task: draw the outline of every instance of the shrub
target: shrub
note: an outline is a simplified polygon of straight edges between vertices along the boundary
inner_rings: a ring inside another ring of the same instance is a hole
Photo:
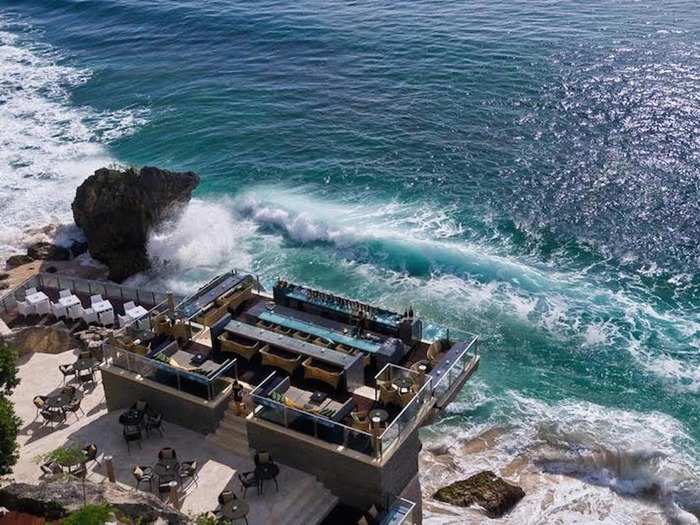
[[[62,525],[103,525],[107,522],[113,519],[114,513],[112,507],[108,504],[88,504],[79,510],[72,513],[62,520]]]
[[[20,419],[15,415],[14,408],[8,397],[19,383],[16,364],[17,358],[17,351],[6,342],[0,339],[0,476],[9,474],[18,458],[18,447],[16,439],[21,423]]]

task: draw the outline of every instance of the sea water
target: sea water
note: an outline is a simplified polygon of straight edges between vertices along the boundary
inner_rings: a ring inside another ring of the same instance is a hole
[[[411,306],[423,317],[481,335],[482,366],[441,421],[423,432],[422,481],[426,495],[439,486],[487,467],[522,483],[528,495],[508,519],[513,523],[696,523],[700,512],[700,137],[700,16],[697,1],[617,0],[531,0],[386,2],[178,0],[3,0],[0,6],[0,253],[19,251],[27,228],[70,221],[70,204],[76,186],[96,168],[105,165],[150,165],[199,172],[203,180],[184,216],[151,237],[149,249],[154,269],[133,279],[185,293],[231,266],[253,269],[268,284],[279,276],[400,310]],[[479,514],[426,503],[429,523],[480,522]]]

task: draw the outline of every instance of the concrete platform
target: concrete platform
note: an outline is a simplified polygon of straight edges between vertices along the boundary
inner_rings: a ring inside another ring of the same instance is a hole
[[[232,488],[240,498],[243,494],[235,474],[253,469],[253,458],[238,455],[218,446],[203,435],[167,422],[164,423],[164,438],[157,433],[144,438],[140,446],[132,444],[130,453],[122,437],[122,426],[118,423],[119,412],[107,413],[103,390],[100,382],[86,389],[82,405],[85,415],[78,413],[79,418],[70,413],[66,422],[54,429],[44,424],[40,415],[37,419],[32,399],[37,395],[45,395],[64,386],[58,366],[74,362],[77,357],[72,351],[56,355],[42,354],[31,354],[20,360],[19,375],[21,381],[12,398],[18,414],[23,421],[19,437],[20,459],[14,470],[14,480],[34,483],[42,476],[39,465],[41,456],[60,446],[70,444],[82,446],[91,442],[97,444],[100,461],[104,455],[112,455],[118,483],[134,487],[134,480],[131,471],[134,465],[155,465],[159,449],[167,446],[175,449],[180,460],[198,460],[198,484],[186,480],[180,490],[180,510],[193,516],[216,508],[218,494],[225,488]],[[287,523],[290,515],[300,516],[299,523],[306,522],[304,506],[314,494],[335,500],[314,477],[280,464],[279,492],[275,491],[274,482],[266,482],[263,496],[258,496],[254,489],[248,491],[246,499],[250,506],[249,524],[266,524]],[[106,481],[104,466],[90,463],[88,479],[98,482]],[[325,514],[316,517],[320,521]]]

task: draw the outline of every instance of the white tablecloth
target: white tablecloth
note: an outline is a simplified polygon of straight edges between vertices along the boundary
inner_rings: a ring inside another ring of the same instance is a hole
[[[27,295],[26,298],[27,303],[31,305],[36,305],[45,301],[48,301],[48,296],[42,292],[41,293],[40,291],[33,294]]]

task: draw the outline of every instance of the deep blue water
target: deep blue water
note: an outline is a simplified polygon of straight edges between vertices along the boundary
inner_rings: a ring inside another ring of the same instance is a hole
[[[403,310],[410,302],[422,316],[482,335],[483,365],[459,404],[429,439],[466,438],[495,425],[519,429],[519,444],[506,447],[510,455],[544,441],[556,441],[566,459],[586,449],[646,450],[670,458],[663,462],[641,460],[643,473],[618,473],[618,478],[665,480],[672,498],[685,510],[700,513],[700,277],[700,18],[697,1],[497,1],[377,2],[89,1],[3,1],[0,13],[0,116],[3,121],[0,201],[14,212],[0,243],[9,250],[23,227],[34,221],[65,220],[74,186],[97,166],[111,162],[194,170],[204,177],[196,199],[179,224],[151,240],[155,271],[141,278],[185,290],[231,265],[252,268],[269,281],[280,275]]]

